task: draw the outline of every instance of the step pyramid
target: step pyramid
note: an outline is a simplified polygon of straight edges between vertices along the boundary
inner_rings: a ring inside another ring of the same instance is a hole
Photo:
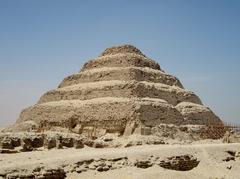
[[[210,123],[222,123],[220,119],[207,107],[204,106],[198,96],[192,92],[185,89],[179,80],[175,77],[164,72],[160,67],[158,63],[144,55],[140,50],[131,45],[124,45],[108,48],[97,58],[89,61],[84,65],[80,72],[67,77],[61,82],[57,89],[46,92],[36,104],[22,111],[15,125],[18,130],[50,130],[55,127],[59,127],[69,129],[79,133],[95,130],[97,135],[108,133],[130,134],[143,131],[144,128],[150,128],[160,124],[166,124],[183,125],[187,124],[198,125],[206,125]]]

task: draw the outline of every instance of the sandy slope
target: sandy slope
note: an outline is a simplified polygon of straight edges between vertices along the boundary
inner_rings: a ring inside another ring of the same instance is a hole
[[[205,144],[183,145],[152,145],[138,146],[126,148],[110,148],[98,149],[86,147],[82,149],[56,149],[45,151],[26,152],[14,154],[0,154],[0,173],[9,170],[17,169],[18,170],[24,169],[30,170],[39,166],[57,166],[64,167],[69,166],[84,160],[94,159],[96,160],[100,158],[106,159],[120,157],[127,157],[129,161],[133,161],[137,160],[146,159],[152,156],[164,159],[171,156],[176,156],[190,154],[196,157],[200,162],[198,166],[189,171],[178,171],[161,168],[160,166],[154,165],[146,169],[128,166],[104,172],[99,172],[95,170],[89,170],[79,174],[75,172],[67,174],[67,178],[103,178],[128,179],[163,178],[232,178],[236,179],[240,178],[240,157],[237,157],[233,160],[227,162],[223,160],[230,156],[226,151],[233,151],[240,152],[240,143],[236,144]]]

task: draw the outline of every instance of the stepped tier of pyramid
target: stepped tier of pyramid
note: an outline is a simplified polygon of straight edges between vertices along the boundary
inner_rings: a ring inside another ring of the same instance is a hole
[[[106,49],[100,56],[95,59],[88,61],[83,67],[80,72],[67,77],[62,81],[57,89],[49,91],[41,97],[38,103],[22,111],[20,116],[15,125],[15,129],[24,130],[50,130],[56,127],[69,129],[78,133],[93,131],[98,134],[113,133],[125,134],[127,135],[135,133],[144,133],[144,130],[162,124],[166,124],[183,125],[188,124],[195,125],[222,124],[221,120],[207,107],[204,106],[198,96],[192,92],[185,89],[179,80],[175,77],[164,72],[157,63],[144,55],[140,50],[133,46],[129,45],[123,45]]]

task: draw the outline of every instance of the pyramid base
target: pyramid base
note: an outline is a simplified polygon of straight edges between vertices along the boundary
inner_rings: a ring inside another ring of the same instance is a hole
[[[56,126],[72,130],[78,133],[86,132],[94,135],[98,135],[98,133],[115,133],[123,134],[127,127],[132,126],[129,124],[133,124],[130,134],[134,133],[135,128],[139,126],[153,127],[162,123],[179,125],[183,120],[183,118],[179,112],[171,105],[162,100],[151,98],[96,98],[98,99],[86,100],[70,100],[44,103],[33,106],[24,110],[21,114],[17,124],[19,126],[27,123],[36,130],[50,130]],[[23,131],[27,129],[24,127]]]

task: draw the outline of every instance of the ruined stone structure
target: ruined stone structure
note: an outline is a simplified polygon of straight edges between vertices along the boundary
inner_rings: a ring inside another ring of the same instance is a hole
[[[83,67],[80,72],[67,77],[62,81],[57,89],[49,91],[41,97],[38,103],[22,111],[21,115],[12,129],[16,129],[25,131],[34,130],[50,130],[56,127],[65,128],[78,133],[91,132],[95,135],[99,135],[107,133],[116,133],[128,135],[135,133],[144,133],[150,128],[160,124],[173,124],[177,125],[188,124],[205,125],[211,123],[217,123],[221,124],[221,120],[207,107],[204,106],[199,98],[193,92],[186,90],[177,78],[164,72],[157,63],[143,54],[140,50],[133,46],[129,45],[124,45],[106,49],[100,56],[95,59],[88,61]]]

